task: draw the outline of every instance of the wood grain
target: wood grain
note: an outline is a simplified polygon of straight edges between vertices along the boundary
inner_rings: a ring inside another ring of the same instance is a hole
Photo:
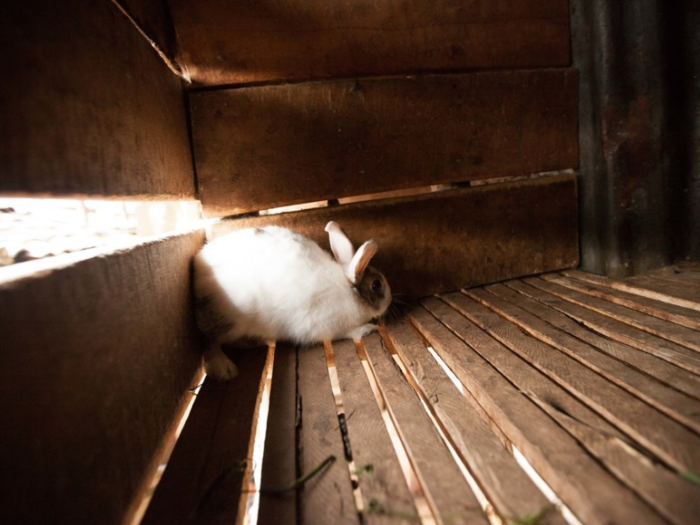
[[[317,1],[286,0],[282,1],[261,0],[253,3],[227,2],[223,0],[201,0],[197,2],[170,0],[180,46],[180,61],[185,65],[197,85],[210,85],[318,77],[335,77],[465,68],[519,68],[569,64],[569,12],[566,0],[494,0],[487,2],[455,4],[446,0],[425,3],[415,0],[396,0],[380,3],[363,0],[332,4]]]
[[[608,438],[590,429],[585,425],[550,406],[543,403],[539,405],[554,419],[576,438],[588,450],[605,464],[612,472],[645,498],[664,518],[677,525],[684,525],[695,522],[700,511],[700,488],[678,475],[651,461],[623,441]]]
[[[92,522],[120,524],[138,491],[158,449],[201,363],[199,340],[194,321],[190,279],[190,260],[203,244],[204,231],[195,231],[96,256],[94,251],[74,255],[78,262],[63,262],[65,258],[23,263],[4,270],[0,290],[0,423],[3,445],[0,454],[0,501],[2,522],[35,524]]]
[[[301,407],[301,439],[299,444],[300,464],[302,474],[308,474],[330,455],[334,455],[336,459],[332,465],[305,484],[301,497],[300,522],[307,525],[321,525],[330,524],[357,525],[359,521],[355,506],[347,460],[345,456],[341,432],[325,358],[323,345],[298,349],[298,385]]]
[[[504,283],[507,287],[517,291],[527,299],[531,298],[536,301],[527,301],[527,310],[546,318],[548,323],[589,344],[615,358],[632,366],[690,396],[700,400],[700,377],[670,363],[658,357],[599,334],[595,331],[587,328],[550,305],[560,304],[562,301],[547,293],[521,281],[515,280]]]
[[[651,296],[653,294],[661,294],[668,298],[668,302],[681,306],[695,310],[700,311],[700,283],[696,284],[692,284],[687,280],[664,277],[658,277],[653,276],[644,276],[632,277],[625,280],[626,285],[635,287],[639,286],[648,290],[647,294]]]
[[[148,38],[156,44],[161,52],[171,61],[175,61],[177,45],[175,32],[168,4],[168,0],[113,0],[131,17]]]
[[[562,292],[561,297],[568,301],[590,309],[668,340],[700,352],[700,331],[677,324],[625,306],[615,304],[591,295],[583,291],[579,291],[581,286],[567,278],[554,274],[550,274],[542,276],[546,281],[561,285],[555,289]]]
[[[492,285],[483,290],[470,290],[469,294],[530,334],[563,352],[630,392],[681,423],[700,432],[700,403],[697,399],[690,397],[642,372],[601,352],[597,352],[594,348],[571,335],[549,324],[552,316],[556,316],[557,312],[519,294],[513,290],[502,285]],[[656,361],[656,365],[663,362]]]
[[[464,396],[460,393],[427,350],[424,343],[407,322],[403,322],[387,327],[389,340],[401,357],[413,379],[422,391],[449,439],[494,508],[496,513],[507,521],[521,516],[536,515],[547,506],[548,502],[483,420],[480,414],[466,403]],[[542,524],[564,523],[561,514],[550,512],[543,517]]]
[[[235,361],[240,373],[234,380],[224,382],[207,379],[200,391],[189,418],[142,522],[145,525],[168,524],[172,525],[187,524],[215,525],[236,522],[245,472],[250,463],[249,450],[251,431],[256,413],[258,395],[267,353],[265,348],[236,349]]]
[[[551,270],[576,266],[578,260],[575,180],[573,176],[558,176],[511,183],[453,190],[413,197],[369,202],[276,215],[221,221],[213,227],[212,237],[216,237],[240,228],[276,225],[288,227],[310,237],[328,250],[327,234],[322,230],[329,220],[337,220],[356,244],[373,237],[380,248],[372,264],[386,275],[393,292],[419,296]]]
[[[364,501],[365,508],[383,509],[379,512],[369,511],[366,515],[366,520],[373,524],[419,523],[418,515],[411,495],[370,385],[352,341],[345,340],[332,343],[346,414],[347,427],[354,460]]]
[[[578,158],[576,117],[578,77],[573,69],[484,72],[467,74],[346,80],[208,91],[191,94],[193,136],[199,191],[206,216],[223,216],[296,204],[444,183],[537,173],[576,167]]]
[[[545,400],[569,413],[572,403],[565,407],[559,404],[561,396],[551,397],[541,389],[535,390],[518,378],[512,383],[515,374],[531,374],[535,371],[524,365],[518,358],[455,311],[437,299],[430,299],[425,302],[438,318],[423,310],[412,311],[410,315],[418,328],[469,391],[476,397],[484,408],[555,492],[582,522],[587,524],[628,523],[664,523],[654,511],[604,469],[567,433],[531,401],[532,395]],[[492,359],[510,354],[517,364],[513,366]],[[604,430],[593,422],[586,425],[599,431]],[[546,383],[551,383],[554,392],[558,387],[535,372]],[[458,337],[442,323],[445,322],[460,336]],[[495,368],[478,353],[487,355]]]
[[[587,327],[613,339],[658,357],[696,374],[700,375],[700,356],[697,352],[616,320],[564,300],[556,294],[558,285],[536,278],[526,278],[524,282],[547,293],[546,295],[540,295],[536,298],[582,323]]]
[[[677,284],[671,287],[669,283],[660,283],[649,280],[646,276],[640,276],[623,280],[617,280],[585,273],[586,280],[601,284],[611,288],[617,290],[659,301],[683,308],[700,312],[700,303],[697,298],[685,299],[672,295],[678,288]]]
[[[297,350],[293,345],[277,344],[275,350],[273,373],[266,433],[260,490],[260,503],[257,522],[261,525],[276,525],[280,523],[295,524],[297,515],[297,491],[288,489],[292,487],[299,476],[297,472],[297,406],[298,402],[297,385]]]
[[[5,78],[0,87],[0,135],[4,144],[0,151],[0,164],[3,168],[0,192],[14,195],[93,196],[138,199],[194,199],[193,175],[183,94],[179,78],[171,73],[148,43],[112,3],[98,0],[52,3],[31,0],[6,6],[0,21],[0,63]]]
[[[362,342],[390,411],[396,422],[399,433],[434,512],[440,521],[448,521],[455,524],[488,524],[489,522],[467,482],[421,404],[420,399],[397,367],[379,335],[373,334],[364,338]]]
[[[640,311],[659,318],[664,319],[695,330],[700,330],[700,312],[688,309],[665,302],[618,290],[613,291],[610,286],[611,279],[575,270],[562,272],[566,276],[572,278],[568,283],[569,287],[626,307]]]
[[[700,437],[686,428],[655,410],[648,405],[564,354],[537,340],[524,334],[505,319],[471,298],[458,293],[444,295],[443,298],[496,339],[571,393],[621,430],[632,439],[679,472],[700,471]]]

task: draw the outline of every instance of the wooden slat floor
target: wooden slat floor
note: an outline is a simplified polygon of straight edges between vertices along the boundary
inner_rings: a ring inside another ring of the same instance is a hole
[[[274,356],[262,472],[259,480],[242,480],[254,469],[250,411],[241,409],[242,402],[255,409],[263,396],[243,395],[241,377],[226,385],[206,381],[166,471],[143,523],[243,523],[246,508],[259,504],[259,523],[264,525],[360,523],[523,524],[700,524],[700,270],[683,267],[620,282],[572,270],[427,297],[405,317],[357,343],[342,341],[301,349],[281,345],[269,351],[268,364]],[[263,392],[266,378],[264,352],[237,355],[238,367],[258,375],[244,380]]]

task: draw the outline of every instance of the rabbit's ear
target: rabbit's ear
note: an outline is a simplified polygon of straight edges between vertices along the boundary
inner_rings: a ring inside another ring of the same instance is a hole
[[[360,247],[352,259],[352,260],[347,271],[348,276],[353,284],[356,284],[360,282],[365,271],[371,260],[377,252],[378,248],[377,242],[373,240],[369,240]]]
[[[329,233],[329,238],[332,251],[336,261],[346,269],[351,263],[355,254],[354,247],[337,222],[331,221],[325,226],[325,231]]]

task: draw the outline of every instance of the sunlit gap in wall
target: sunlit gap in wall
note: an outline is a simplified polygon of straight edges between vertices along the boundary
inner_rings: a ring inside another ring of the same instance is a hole
[[[200,202],[196,201],[123,201],[113,200],[34,198],[0,198],[0,268],[24,262],[76,252],[92,248],[103,248],[138,242],[139,238],[165,234],[192,228],[202,218]]]

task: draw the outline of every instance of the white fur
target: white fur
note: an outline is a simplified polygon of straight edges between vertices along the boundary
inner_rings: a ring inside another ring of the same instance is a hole
[[[251,229],[240,230],[216,239],[206,245],[195,258],[195,292],[198,297],[208,297],[217,313],[231,323],[233,328],[215,341],[213,349],[204,355],[208,373],[227,380],[235,375],[236,369],[220,350],[220,344],[246,337],[256,338],[265,341],[283,340],[304,344],[343,338],[359,338],[376,327],[367,321],[384,313],[391,299],[388,288],[385,301],[377,311],[365,303],[346,275],[348,265],[341,265],[329,254],[312,241],[285,228],[268,226],[262,232]]]

